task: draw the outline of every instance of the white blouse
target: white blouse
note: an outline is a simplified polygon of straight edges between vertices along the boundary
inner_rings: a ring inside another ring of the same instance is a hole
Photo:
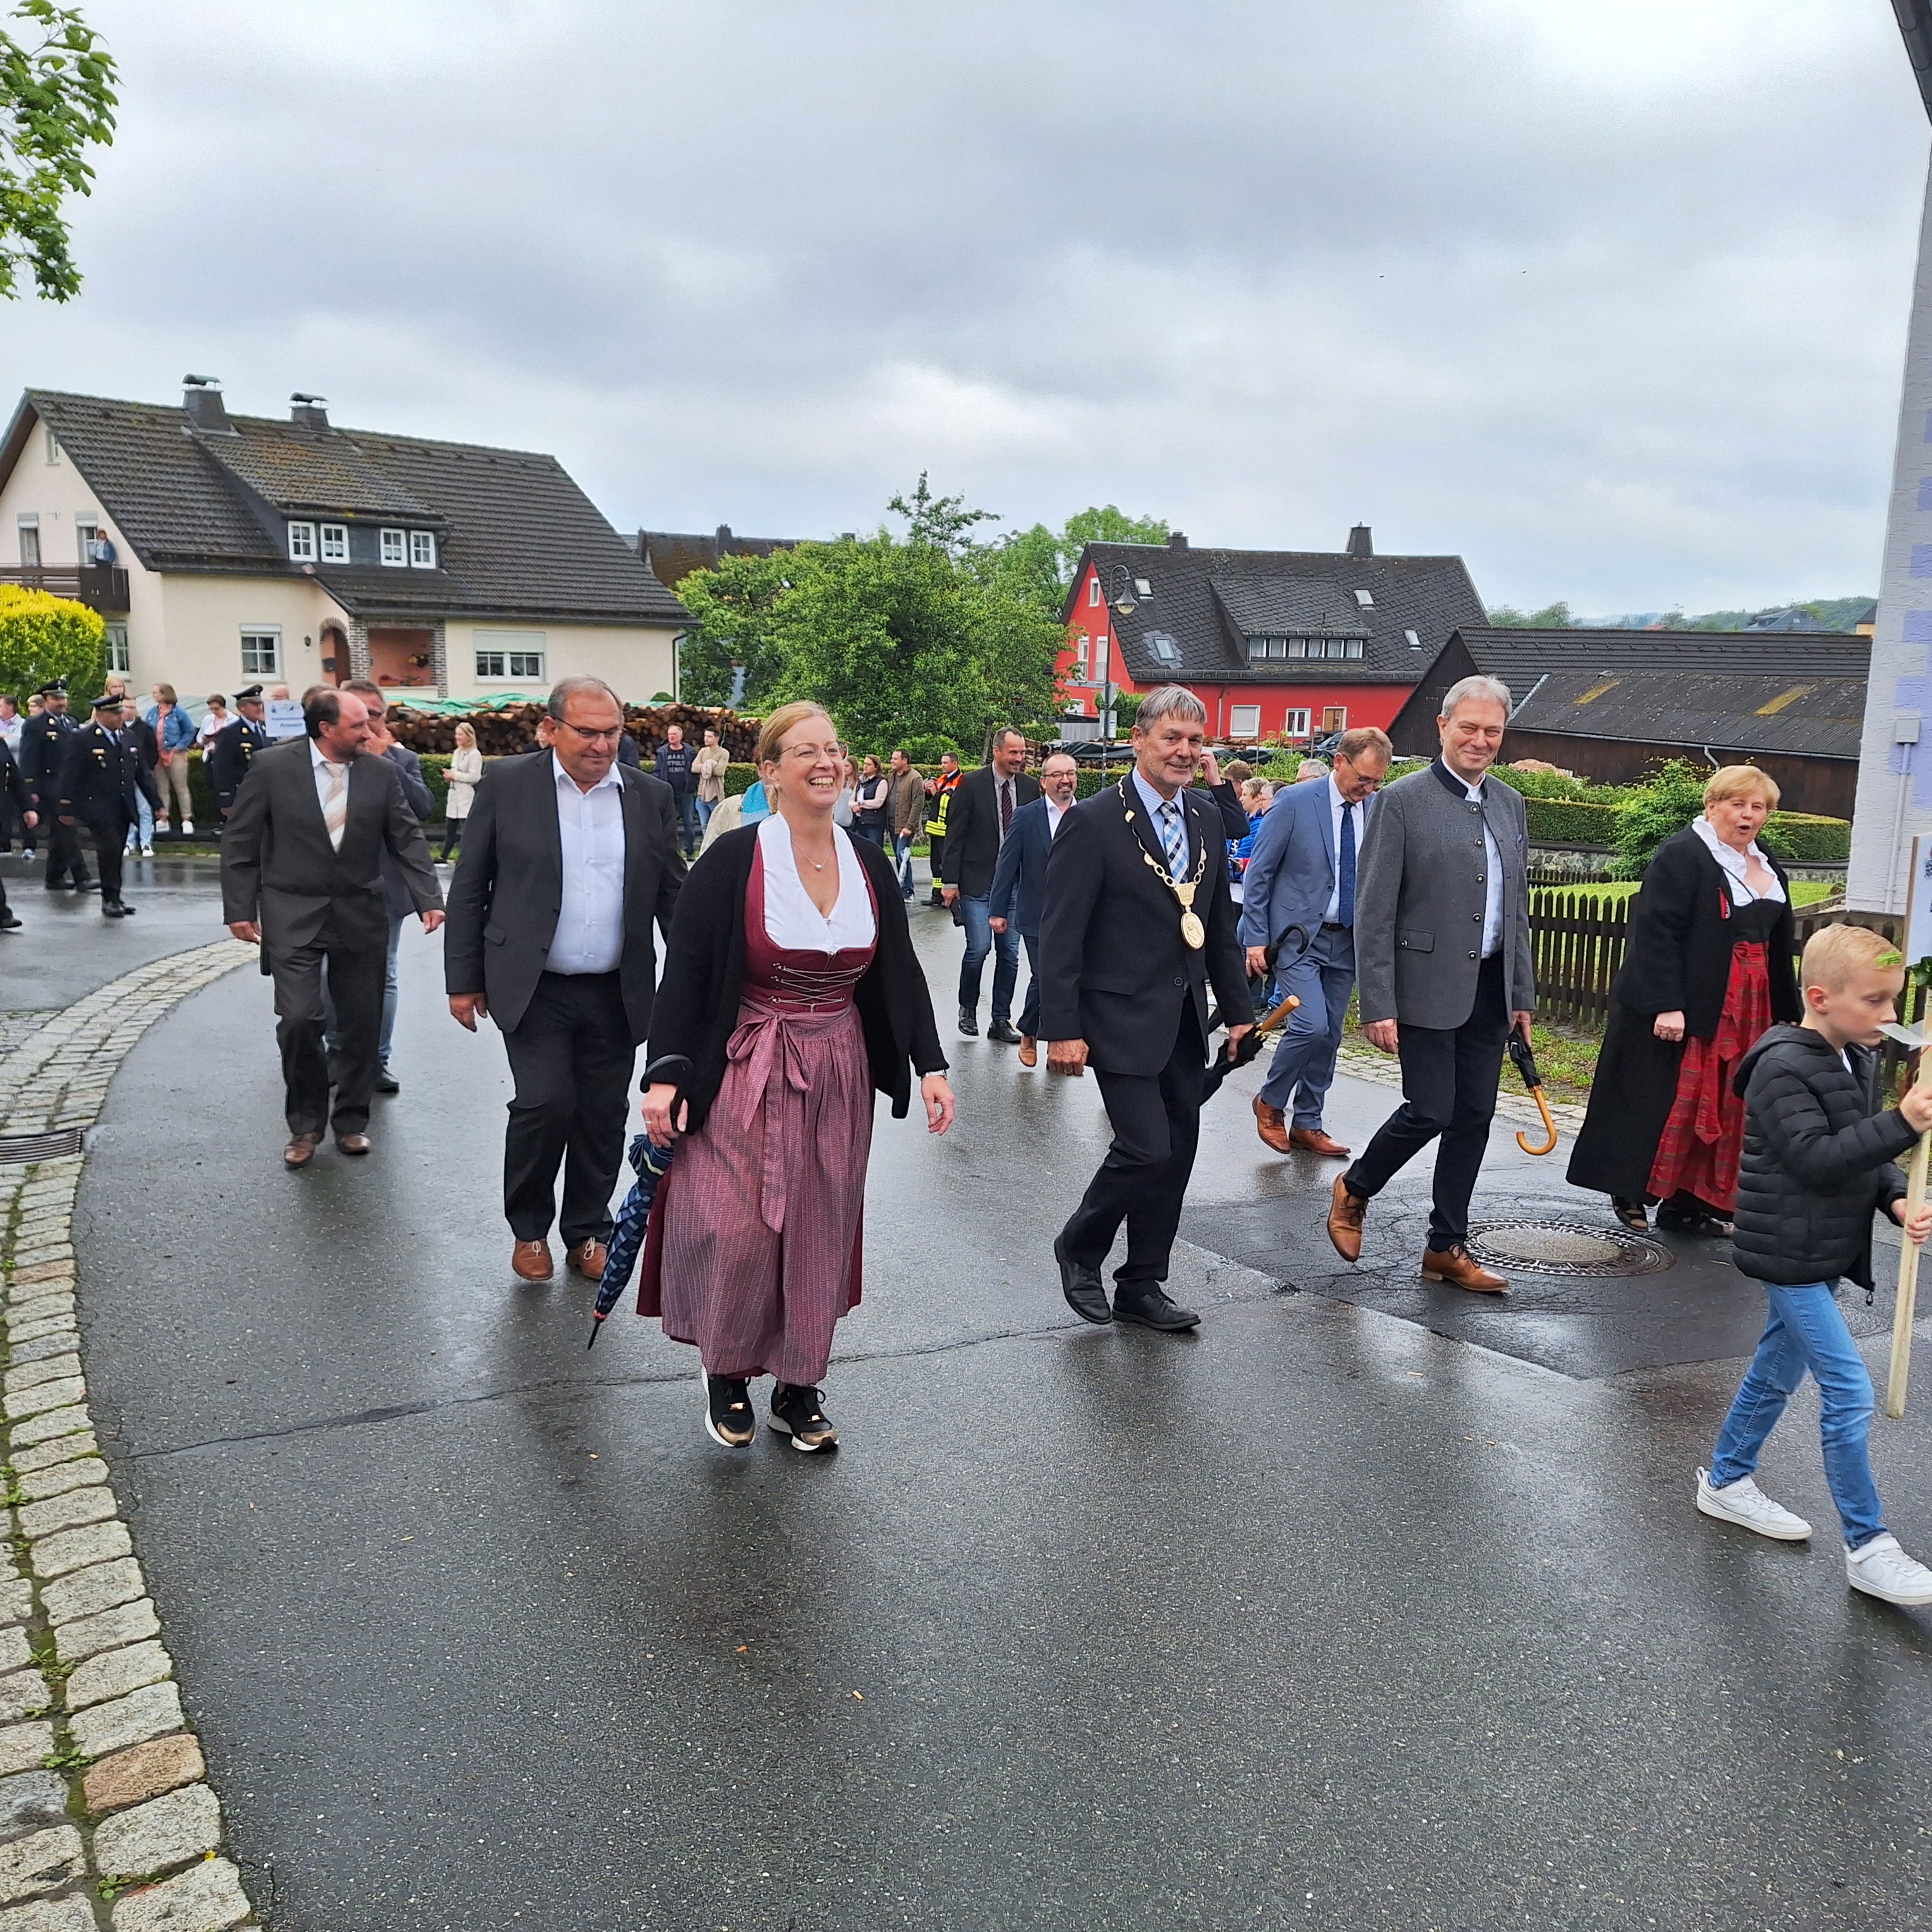
[[[759,848],[764,866],[765,933],[773,944],[783,949],[832,953],[868,946],[876,937],[876,923],[863,868],[848,833],[835,826],[832,836],[839,868],[839,894],[830,916],[822,914],[810,898],[800,878],[788,824],[776,812],[758,824]]]
[[[1737,850],[1720,838],[1708,819],[1701,816],[1693,822],[1693,829],[1727,875],[1733,902],[1742,907],[1762,900],[1782,904],[1786,895],[1762,849],[1754,842],[1748,854]],[[1746,880],[1747,863],[1749,856],[1756,856],[1770,874],[1769,888],[1761,893],[1754,892]]]

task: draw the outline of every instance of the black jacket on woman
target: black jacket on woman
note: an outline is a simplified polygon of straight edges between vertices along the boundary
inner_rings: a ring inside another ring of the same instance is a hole
[[[1815,1030],[1780,1024],[1766,1033],[1741,1062],[1735,1085],[1747,1103],[1746,1125],[1734,1223],[1733,1256],[1740,1271],[1755,1279],[1789,1287],[1848,1277],[1862,1287],[1871,1286],[1871,1218],[1906,1192],[1896,1160],[1918,1137],[1896,1108],[1881,1111],[1877,1056],[1862,1046],[1846,1048],[1851,1064]]]
[[[1658,846],[1633,903],[1624,963],[1611,988],[1611,1014],[1593,1081],[1588,1112],[1569,1164],[1571,1184],[1627,1199],[1642,1199],[1676,1094],[1684,1045],[1657,1039],[1652,1024],[1660,1012],[1682,1011],[1687,1038],[1710,1040],[1716,1033],[1730,973],[1736,912],[1728,875],[1694,829],[1686,828]],[[1795,947],[1789,879],[1775,860],[1766,860],[1786,893],[1766,944],[1773,1020],[1795,1022],[1803,1012],[1792,962]]]
[[[729,1038],[737,1026],[744,973],[746,898],[760,830],[756,824],[724,833],[694,865],[680,894],[651,1020],[648,1059],[680,1054],[692,1061],[688,1132],[700,1129],[724,1081]],[[854,988],[874,1087],[891,1097],[895,1118],[908,1113],[914,1070],[922,1076],[946,1070],[923,972],[912,946],[902,893],[892,862],[869,840],[854,840],[854,848],[871,880],[877,913],[876,952],[872,964]]]

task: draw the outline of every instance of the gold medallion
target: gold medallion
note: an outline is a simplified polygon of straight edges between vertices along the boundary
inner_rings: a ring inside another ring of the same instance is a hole
[[[1206,934],[1204,928],[1199,917],[1191,909],[1184,912],[1180,922],[1182,936],[1190,948],[1199,950],[1204,946]]]

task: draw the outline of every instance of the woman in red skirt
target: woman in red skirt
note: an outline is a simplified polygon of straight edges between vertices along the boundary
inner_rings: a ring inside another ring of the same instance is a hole
[[[1714,772],[1706,788],[1704,816],[1658,848],[1633,906],[1627,959],[1612,989],[1611,1013],[1586,1118],[1568,1172],[1573,1184],[1609,1193],[1616,1218],[1634,1230],[1647,1226],[1646,1203],[1658,1202],[1658,1228],[1708,1237],[1729,1234],[1742,1144],[1744,1104],[1731,1085],[1738,1062],[1772,1023],[1801,1018],[1787,879],[1755,839],[1780,794],[1776,782],[1754,766],[1732,766]]]
[[[846,768],[832,719],[814,704],[781,708],[764,724],[757,755],[772,815],[720,837],[695,864],[680,896],[651,1024],[650,1060],[680,1056],[691,1068],[674,1126],[676,1083],[655,1082],[644,1101],[646,1130],[660,1147],[682,1137],[652,1210],[643,1265],[638,1312],[662,1316],[664,1333],[700,1350],[706,1432],[722,1447],[747,1447],[757,1431],[748,1383],[771,1374],[770,1426],[799,1450],[818,1450],[836,1442],[820,1392],[838,1320],[859,1300],[862,1212],[876,1090],[891,1096],[896,1118],[907,1114],[916,1070],[931,1132],[944,1132],[954,1110],[925,979],[911,946],[903,897],[891,862],[876,844],[852,838],[832,821]]]

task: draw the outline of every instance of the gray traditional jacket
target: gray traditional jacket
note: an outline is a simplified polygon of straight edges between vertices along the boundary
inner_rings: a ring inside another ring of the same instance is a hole
[[[1534,975],[1528,911],[1526,814],[1522,796],[1493,777],[1484,779],[1481,807],[1468,799],[1466,788],[1438,760],[1390,785],[1381,794],[1363,840],[1355,910],[1354,938],[1361,1020],[1365,1024],[1387,1019],[1425,1028],[1453,1030],[1467,1020],[1473,1010],[1480,959],[1488,872],[1484,821],[1493,836],[1502,866],[1501,947],[1510,1010],[1534,1009]]]

